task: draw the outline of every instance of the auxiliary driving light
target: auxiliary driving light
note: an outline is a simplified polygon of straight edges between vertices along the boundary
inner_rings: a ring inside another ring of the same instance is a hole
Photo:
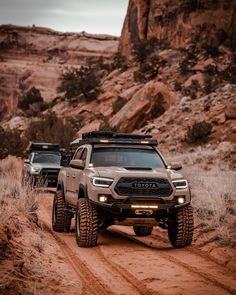
[[[185,198],[183,197],[179,197],[178,196],[177,201],[179,204],[183,204],[185,202]]]
[[[131,208],[134,209],[158,209],[158,205],[131,205]]]
[[[108,198],[106,195],[99,195],[98,199],[100,200],[98,201],[105,203],[103,202],[107,202]]]

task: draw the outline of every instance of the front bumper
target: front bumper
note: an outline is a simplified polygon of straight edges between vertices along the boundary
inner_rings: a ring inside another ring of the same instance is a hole
[[[133,218],[162,218],[167,217],[174,212],[179,208],[189,205],[189,202],[185,202],[184,204],[178,204],[176,200],[166,202],[162,200],[147,199],[143,200],[137,199],[132,199],[130,203],[127,199],[122,202],[114,202],[110,204],[107,203],[93,202],[97,206],[108,211],[112,213],[117,217],[128,218],[128,217]],[[131,206],[135,204],[140,205],[146,204],[149,205],[154,205],[158,208],[134,208]]]

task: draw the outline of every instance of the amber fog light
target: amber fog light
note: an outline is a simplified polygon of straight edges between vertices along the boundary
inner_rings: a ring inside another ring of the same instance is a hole
[[[185,198],[183,197],[178,197],[177,200],[178,204],[184,204],[185,200]]]
[[[99,195],[98,198],[99,201],[104,203],[107,202],[108,198],[106,195]]]

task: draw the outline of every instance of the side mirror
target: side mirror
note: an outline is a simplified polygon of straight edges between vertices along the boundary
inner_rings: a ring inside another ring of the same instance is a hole
[[[167,166],[168,168],[173,170],[177,171],[182,169],[182,164],[177,162],[171,162],[170,165]]]
[[[24,164],[30,164],[30,163],[29,159],[25,159],[24,162]]]
[[[82,160],[71,160],[69,166],[76,169],[84,169],[85,167],[85,162]]]

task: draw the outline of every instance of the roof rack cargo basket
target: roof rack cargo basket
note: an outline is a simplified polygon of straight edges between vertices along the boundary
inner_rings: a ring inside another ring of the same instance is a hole
[[[30,142],[27,148],[27,151],[30,153],[34,151],[58,151],[58,152],[60,151],[60,147],[59,144],[45,143],[38,143]]]
[[[129,144],[137,145],[142,144],[154,146],[158,145],[158,141],[154,139],[152,139],[152,135],[148,134],[135,134],[121,133],[117,133],[109,131],[93,131],[86,133],[82,134],[82,138],[83,139],[74,141],[71,145],[76,145],[80,146],[84,144]]]

